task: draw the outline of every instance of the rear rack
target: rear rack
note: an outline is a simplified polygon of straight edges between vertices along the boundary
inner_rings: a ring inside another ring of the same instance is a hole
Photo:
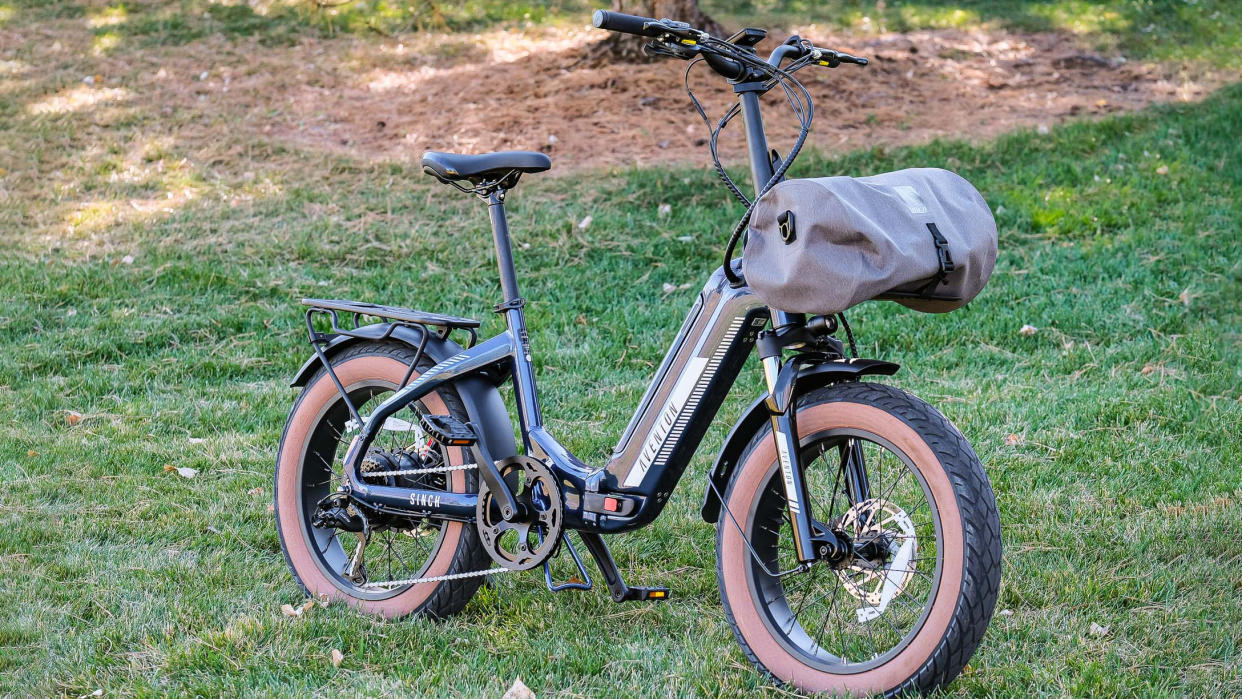
[[[433,333],[439,340],[446,340],[454,330],[462,330],[469,334],[465,347],[470,348],[478,341],[477,328],[481,325],[478,320],[426,312],[399,307],[352,301],[320,299],[303,299],[302,304],[309,307],[305,316],[310,344],[348,407],[351,416],[360,426],[363,422],[348,394],[333,370],[324,350],[336,335],[371,340],[386,340],[400,327],[420,330],[421,337],[415,356],[397,390],[405,387],[424,353],[429,338]],[[361,328],[371,323],[363,323],[365,317],[388,321],[388,326],[380,336],[360,332]],[[331,330],[328,334],[317,331],[313,325],[316,314],[326,315],[330,319]],[[346,320],[342,322],[341,314],[345,314]]]

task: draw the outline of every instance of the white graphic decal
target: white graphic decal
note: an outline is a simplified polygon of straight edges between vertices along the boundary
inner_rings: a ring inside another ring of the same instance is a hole
[[[679,442],[691,416],[695,411],[745,320],[743,315],[733,320],[710,358],[697,356],[690,359],[660,412],[655,424],[651,429],[636,462],[625,478],[624,487],[638,487],[653,464],[665,462]]]

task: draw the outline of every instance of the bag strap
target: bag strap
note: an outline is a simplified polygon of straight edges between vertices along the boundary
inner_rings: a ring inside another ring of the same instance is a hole
[[[939,272],[934,276],[928,284],[921,289],[919,293],[925,296],[931,296],[939,284],[946,283],[946,276],[956,268],[952,260],[948,242],[939,230],[934,222],[928,222],[926,225],[932,237],[937,252]]]

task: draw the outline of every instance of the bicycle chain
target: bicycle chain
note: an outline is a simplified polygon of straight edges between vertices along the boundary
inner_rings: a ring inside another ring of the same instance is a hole
[[[477,464],[465,464],[417,469],[409,469],[390,471],[363,472],[362,476],[368,478],[372,477],[427,474],[430,473],[438,473],[462,470],[467,470],[477,468]]]
[[[385,588],[434,582],[439,582],[502,573],[519,572],[504,568],[489,568],[489,569],[437,576],[380,582],[369,582],[362,585],[363,589]]]
[[[478,571],[471,571],[462,573],[389,581],[364,583],[361,587],[365,589],[387,588],[426,583],[447,581],[500,573],[515,572],[504,568],[492,568]],[[374,472],[366,473],[366,477],[409,475],[415,475],[466,470],[477,468],[477,464],[462,464],[440,467],[417,469],[408,469],[393,471]]]

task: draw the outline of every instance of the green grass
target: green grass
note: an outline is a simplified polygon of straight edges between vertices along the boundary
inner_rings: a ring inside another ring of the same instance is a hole
[[[987,25],[1025,31],[1076,33],[1094,47],[1138,59],[1197,61],[1224,68],[1242,67],[1242,6],[1231,0],[734,0],[715,0],[704,5],[737,23],[756,15],[769,17],[769,21],[801,26],[811,23],[874,32],[940,28],[969,29]]]
[[[1232,0],[702,0],[703,8],[732,27],[748,24],[765,27],[818,25],[867,33],[936,28],[970,29],[991,26],[1024,31],[1061,32],[1079,35],[1088,46],[1137,59],[1194,63],[1230,69],[1242,67],[1242,5]],[[426,30],[475,31],[496,24],[587,24],[591,10],[611,5],[605,0],[552,0],[441,2],[410,0],[362,0],[318,6],[309,0],[273,0],[255,3],[202,0],[134,0],[87,7],[79,3],[49,3],[38,0],[9,0],[0,3],[0,26],[14,19],[112,18],[95,29],[97,35],[115,35],[120,41],[135,40],[141,45],[182,44],[216,34],[233,39],[257,36],[263,45],[291,44],[303,37],[355,33],[401,34]]]
[[[107,228],[106,251],[86,256],[75,237],[51,247],[8,219],[0,288],[9,302],[0,319],[0,470],[4,478],[0,543],[0,691],[16,693],[328,693],[498,694],[518,674],[540,693],[719,694],[769,690],[732,643],[715,588],[712,529],[696,518],[705,469],[741,402],[758,391],[759,375],[748,369],[665,514],[651,529],[617,540],[617,555],[629,579],[674,587],[670,604],[614,606],[602,591],[552,596],[535,576],[504,576],[448,624],[377,622],[336,606],[286,620],[278,607],[299,597],[280,555],[270,512],[272,456],[292,394],[284,382],[306,354],[295,298],[312,295],[374,299],[485,317],[497,295],[481,207],[407,169],[331,160],[312,178],[272,173],[272,193],[235,207],[206,196],[164,217]],[[1239,519],[1242,514],[1241,352],[1242,226],[1242,89],[1231,87],[1207,101],[970,146],[955,142],[805,160],[800,174],[872,172],[913,165],[951,166],[978,184],[998,213],[1002,252],[991,287],[965,310],[944,316],[924,316],[887,304],[866,304],[852,314],[866,354],[904,363],[894,382],[939,405],[971,439],[990,470],[1002,511],[1007,561],[998,618],[954,693],[1239,693]],[[529,178],[511,208],[547,415],[570,447],[594,462],[611,446],[695,292],[662,293],[661,284],[695,282],[712,267],[734,211],[704,169],[605,172],[573,179]],[[165,472],[165,464],[201,469],[193,481]],[[339,671],[326,658],[333,646],[347,654]],[[572,225],[589,211],[595,222],[581,233]],[[1111,628],[1103,638],[1088,633],[1092,621]],[[675,205],[667,220],[654,215],[664,201]],[[77,426],[65,423],[70,409],[86,416]],[[127,195],[102,182],[98,196]],[[1017,333],[1026,322],[1041,328],[1033,337]]]

